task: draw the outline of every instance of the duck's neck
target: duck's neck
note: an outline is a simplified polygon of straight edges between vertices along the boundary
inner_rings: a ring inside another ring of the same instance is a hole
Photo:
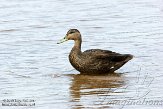
[[[73,52],[74,50],[78,52],[81,52],[81,46],[82,40],[75,40],[74,47],[72,48]]]
[[[75,40],[74,48],[76,48],[80,50],[81,50],[81,43],[83,43],[79,40]]]

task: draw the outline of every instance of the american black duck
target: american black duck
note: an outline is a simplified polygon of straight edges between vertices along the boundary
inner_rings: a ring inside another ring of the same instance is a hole
[[[61,40],[60,41],[58,44],[62,43],[69,40],[74,40],[75,43],[74,46],[71,51],[69,55],[69,60],[72,66],[82,74],[104,74],[113,72],[121,67],[126,63],[133,58],[133,55],[129,54],[122,54],[114,52],[108,50],[94,49],[87,50],[83,52],[82,53],[81,48],[82,38],[80,32],[76,29],[70,29],[67,33],[65,37]]]

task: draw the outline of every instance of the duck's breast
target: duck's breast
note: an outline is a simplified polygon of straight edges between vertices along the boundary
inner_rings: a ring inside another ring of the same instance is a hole
[[[71,64],[76,70],[80,71],[84,66],[84,62],[82,58],[79,54],[73,52],[69,54],[69,60]]]

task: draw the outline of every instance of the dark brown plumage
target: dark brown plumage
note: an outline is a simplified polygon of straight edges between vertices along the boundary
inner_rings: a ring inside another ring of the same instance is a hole
[[[75,42],[74,46],[71,51],[69,55],[69,60],[72,66],[82,74],[104,74],[113,72],[121,67],[127,62],[133,58],[133,56],[129,54],[121,54],[113,52],[108,50],[94,49],[87,50],[83,52],[81,50],[81,46],[82,40],[80,32],[76,29],[70,29],[67,33],[63,40],[62,39],[60,43],[64,42],[68,40],[74,40]]]

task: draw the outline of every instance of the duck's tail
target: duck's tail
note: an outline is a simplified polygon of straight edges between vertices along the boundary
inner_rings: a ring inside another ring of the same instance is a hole
[[[132,54],[125,54],[123,55],[122,55],[119,57],[115,59],[114,60],[115,64],[114,69],[110,70],[113,72],[121,67],[135,56],[131,55]]]
[[[134,56],[130,54],[125,54],[124,57],[127,58],[123,61],[127,62],[133,58]]]
[[[132,59],[133,57],[133,55],[129,54],[122,54],[124,55],[120,55],[114,56],[111,58],[109,59],[113,62],[126,62]]]

